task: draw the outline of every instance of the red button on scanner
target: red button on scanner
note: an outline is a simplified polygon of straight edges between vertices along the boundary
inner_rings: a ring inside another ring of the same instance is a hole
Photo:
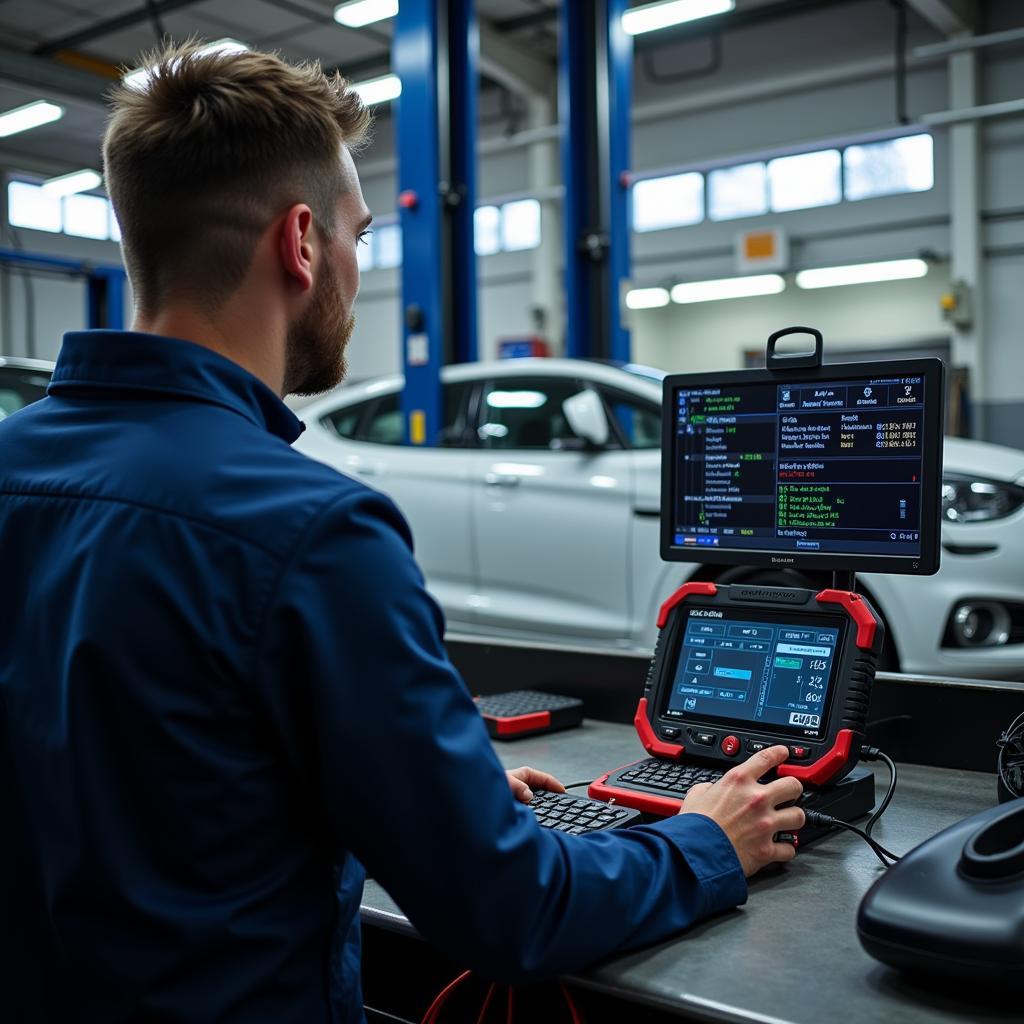
[[[736,736],[729,735],[722,740],[721,747],[722,752],[727,756],[734,756],[739,750],[741,745],[739,740]]]
[[[801,760],[806,759],[809,755],[809,751],[807,747],[803,746],[790,746],[790,757],[795,760]]]

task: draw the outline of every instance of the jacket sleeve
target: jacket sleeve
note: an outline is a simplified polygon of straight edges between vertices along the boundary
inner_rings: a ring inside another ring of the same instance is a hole
[[[731,843],[715,823],[695,813],[625,830],[573,837],[539,828],[530,810],[514,800],[477,708],[444,651],[442,614],[425,589],[404,521],[390,500],[366,489],[335,500],[306,532],[280,575],[263,627],[256,678],[267,700],[276,705],[295,759],[299,759],[336,849],[352,851],[389,892],[423,936],[456,960],[493,977],[514,980],[579,968],[613,952],[657,941],[703,917],[746,901],[746,883]]]

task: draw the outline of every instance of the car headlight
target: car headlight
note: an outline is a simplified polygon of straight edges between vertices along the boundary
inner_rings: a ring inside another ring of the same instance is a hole
[[[958,523],[996,520],[1010,515],[1024,504],[1024,488],[1013,484],[960,474],[946,473],[944,477],[942,491],[942,513],[944,521]]]

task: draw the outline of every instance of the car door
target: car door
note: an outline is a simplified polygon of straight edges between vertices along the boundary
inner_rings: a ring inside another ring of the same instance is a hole
[[[614,443],[590,450],[569,425],[562,403],[587,387],[572,377],[499,377],[487,383],[480,396],[477,428],[483,451],[470,454],[479,575],[478,624],[487,631],[550,639],[625,642],[630,618],[628,573],[631,529],[629,453]]]
[[[477,570],[471,523],[471,484],[464,452],[452,443],[464,434],[467,407],[473,386],[471,382],[446,382],[443,386],[443,410],[442,447],[404,446],[399,392],[395,389],[357,405],[344,405],[321,419],[321,424],[334,433],[333,451],[328,440],[328,457],[323,457],[324,441],[308,451],[392,497],[408,521],[413,537],[415,554],[430,591],[439,602],[450,625],[471,627],[475,619]]]

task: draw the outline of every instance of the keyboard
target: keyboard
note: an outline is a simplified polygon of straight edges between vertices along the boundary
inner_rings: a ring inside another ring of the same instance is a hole
[[[513,739],[550,731],[575,727],[583,721],[583,702],[576,698],[528,690],[519,690],[476,698],[477,705],[492,738],[503,740]]]
[[[541,826],[575,835],[632,825],[640,818],[640,812],[634,809],[612,805],[584,797],[541,790],[535,792],[529,805]]]
[[[614,783],[661,792],[670,797],[683,797],[693,785],[706,782],[713,783],[722,777],[723,772],[715,769],[649,758],[629,766],[614,776]]]

